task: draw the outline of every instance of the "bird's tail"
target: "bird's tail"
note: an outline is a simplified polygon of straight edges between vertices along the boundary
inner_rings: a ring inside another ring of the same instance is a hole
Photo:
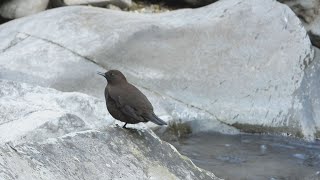
[[[154,113],[152,113],[149,118],[150,121],[158,125],[167,125],[167,123],[161,119],[157,117]]]

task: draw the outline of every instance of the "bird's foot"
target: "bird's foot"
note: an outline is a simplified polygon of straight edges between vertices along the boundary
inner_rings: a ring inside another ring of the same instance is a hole
[[[127,129],[126,125],[128,124],[126,122],[125,125],[122,127],[125,129]]]

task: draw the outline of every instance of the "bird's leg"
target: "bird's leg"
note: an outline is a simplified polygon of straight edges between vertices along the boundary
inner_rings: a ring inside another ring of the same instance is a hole
[[[125,128],[126,128],[127,123],[124,123],[126,124],[122,127]]]

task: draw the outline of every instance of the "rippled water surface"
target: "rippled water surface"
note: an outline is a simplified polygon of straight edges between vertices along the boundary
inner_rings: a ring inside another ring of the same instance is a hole
[[[179,143],[175,142],[171,142],[181,153],[190,158],[198,166],[204,169],[214,172],[216,176],[229,180],[308,180],[320,180],[320,142],[308,143],[294,139],[276,136],[262,135],[249,135],[245,134],[239,135],[224,135],[216,133],[208,133],[195,135],[180,141]]]

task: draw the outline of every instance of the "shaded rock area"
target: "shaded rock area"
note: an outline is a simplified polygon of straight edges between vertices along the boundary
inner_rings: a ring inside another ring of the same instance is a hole
[[[0,24],[2,24],[11,20],[11,19],[4,18],[0,16]]]
[[[93,97],[80,93],[64,93],[48,88],[44,88],[23,83],[0,80],[0,109],[1,115],[0,130],[0,164],[1,168],[0,179],[10,180],[15,179],[90,179],[94,180],[99,179],[203,179],[219,179],[209,172],[196,167],[189,159],[179,154],[173,146],[161,140],[150,130],[141,127],[137,129],[124,129],[110,125],[114,120],[106,113],[104,102]]]
[[[315,52],[315,57],[311,64],[306,68],[304,78],[303,78],[301,87],[297,90],[296,95],[296,99],[300,100],[299,111],[294,112],[293,118],[302,119],[306,120],[301,123],[302,128],[310,129],[315,133],[317,138],[320,138],[320,90],[319,92],[320,84],[320,79],[319,81],[320,73],[320,50],[314,46]]]
[[[51,0],[50,4],[52,8],[53,7],[69,6],[76,5],[88,5],[100,7],[107,7],[107,5],[112,4],[120,8],[127,8],[131,6],[131,0]]]
[[[281,133],[313,139],[316,133],[314,125],[317,119],[307,119],[296,117],[296,112],[304,111],[308,109],[294,93],[299,89],[304,87],[305,68],[312,62],[314,53],[309,39],[300,21],[287,6],[275,1],[264,1],[252,0],[246,1],[230,0],[217,2],[204,8],[182,10],[156,14],[135,14],[90,7],[68,7],[55,9],[7,23],[0,26],[0,67],[2,79],[16,80],[53,88],[63,91],[78,91],[103,99],[103,89],[106,83],[104,79],[96,75],[97,70],[119,69],[128,77],[129,81],[136,85],[148,96],[155,107],[156,114],[165,120],[178,119],[191,122],[193,132],[213,130],[230,133],[239,132],[232,124],[256,125],[266,129],[281,129]]]
[[[10,19],[14,19],[30,15],[46,10],[48,6],[49,0],[6,0],[0,4],[0,16],[2,16],[4,18]]]
[[[129,8],[124,10],[137,13],[156,13],[167,12],[173,10],[175,10],[183,7],[179,6],[171,6],[169,3],[169,5],[162,1],[158,1],[152,2],[151,0],[151,2],[147,0],[140,0],[136,1],[133,1],[132,6]]]
[[[180,0],[183,1],[185,3],[191,5],[189,6],[197,7],[204,6],[215,2],[219,0]]]

